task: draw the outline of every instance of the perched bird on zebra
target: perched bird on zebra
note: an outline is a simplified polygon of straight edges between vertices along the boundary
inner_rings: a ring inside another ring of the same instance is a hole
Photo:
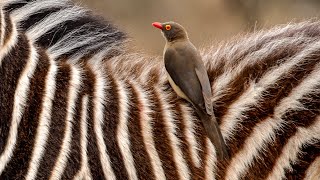
[[[212,142],[216,149],[217,158],[221,159],[228,158],[228,151],[217,122],[214,115],[212,103],[212,96],[210,82],[207,73],[200,55],[196,48],[190,41],[186,31],[180,24],[173,22],[168,22],[164,23],[154,22],[153,25],[157,28],[161,29],[166,40],[166,44],[164,50],[164,62],[170,84],[177,94],[177,95],[191,103],[194,107],[202,122],[210,141]]]

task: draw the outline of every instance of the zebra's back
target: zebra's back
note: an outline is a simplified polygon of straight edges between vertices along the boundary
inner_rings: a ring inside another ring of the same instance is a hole
[[[72,179],[253,179],[310,179],[319,177],[320,156],[320,94],[320,22],[307,22],[279,27],[270,30],[247,35],[216,47],[202,51],[202,56],[206,64],[213,91],[214,110],[231,155],[230,161],[216,162],[214,149],[204,132],[200,122],[188,103],[176,97],[167,81],[161,58],[148,56],[127,52],[116,53],[109,51],[109,47],[122,47],[124,34],[116,29],[111,29],[101,32],[105,25],[93,26],[95,35],[78,27],[88,23],[80,21],[78,25],[67,23],[69,19],[77,17],[76,7],[63,1],[13,1],[1,12],[0,49],[0,179]],[[119,37],[109,39],[97,49],[85,45],[100,44],[99,33],[107,34],[110,32],[119,32]],[[40,9],[46,6],[36,22],[30,20],[34,10],[26,10],[36,3]],[[58,23],[43,31],[36,31],[48,24],[52,14],[63,17]],[[88,15],[90,25],[99,22],[92,15]],[[70,30],[61,31],[58,24],[66,24]],[[55,39],[55,33],[59,33],[59,38]],[[76,43],[70,48],[70,42]]]

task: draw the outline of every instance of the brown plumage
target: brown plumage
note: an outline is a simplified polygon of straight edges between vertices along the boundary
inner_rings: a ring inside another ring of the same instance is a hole
[[[213,108],[211,99],[212,93],[206,69],[199,53],[195,47],[189,40],[185,29],[180,25],[174,22],[160,23],[157,22],[152,25],[160,29],[161,29],[166,40],[166,44],[164,50],[164,62],[170,84],[176,93],[182,98],[190,102],[194,107],[202,122],[208,136],[216,149],[217,159],[223,159],[228,158],[228,154],[226,146],[213,112]]]

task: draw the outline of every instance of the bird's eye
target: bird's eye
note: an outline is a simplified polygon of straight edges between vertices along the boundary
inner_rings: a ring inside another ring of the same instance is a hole
[[[165,26],[166,30],[170,31],[169,30],[171,29],[171,25],[167,25]]]

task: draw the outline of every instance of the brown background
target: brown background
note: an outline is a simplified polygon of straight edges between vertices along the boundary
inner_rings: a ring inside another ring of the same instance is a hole
[[[180,23],[188,30],[189,36],[196,46],[204,46],[224,40],[240,33],[257,30],[279,24],[299,21],[313,18],[317,18],[320,14],[320,0],[73,0],[81,5],[88,7],[101,15],[114,22],[119,28],[128,33],[136,47],[147,53],[161,55],[164,45],[164,41],[158,29],[152,28],[151,23],[155,21],[163,22],[172,20]]]

